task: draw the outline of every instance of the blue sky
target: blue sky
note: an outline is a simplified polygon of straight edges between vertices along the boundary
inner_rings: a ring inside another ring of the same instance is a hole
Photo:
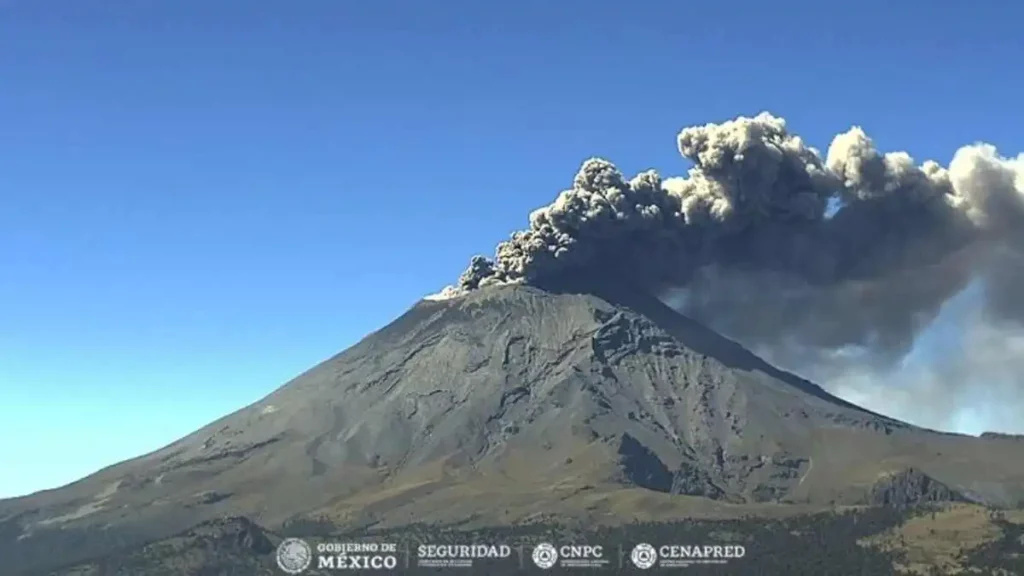
[[[605,156],[629,173],[653,167],[670,176],[686,169],[673,144],[679,127],[771,110],[819,148],[854,123],[861,124],[883,149],[906,149],[917,157],[947,162],[957,147],[982,139],[1014,154],[1023,148],[1020,111],[1024,88],[1014,69],[1024,54],[1019,26],[1024,9],[1012,2],[860,3],[525,1],[512,2],[379,0],[230,1],[8,0],[0,1],[0,408],[0,498],[56,486],[160,446],[254,400],[400,314],[421,296],[453,281],[473,253],[485,253],[569,183],[582,159]]]

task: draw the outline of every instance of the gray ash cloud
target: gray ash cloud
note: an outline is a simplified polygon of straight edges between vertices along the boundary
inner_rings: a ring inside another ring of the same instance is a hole
[[[494,284],[525,283],[543,287],[572,277],[627,279],[638,289],[674,296],[676,305],[683,311],[797,369],[833,360],[837,351],[853,348],[863,351],[861,365],[891,366],[909,353],[919,333],[933,322],[947,302],[974,282],[983,286],[980,314],[989,324],[1010,330],[1024,325],[1024,157],[1004,158],[991,145],[975,144],[958,149],[947,167],[930,160],[919,164],[905,152],[879,152],[864,131],[856,127],[835,137],[824,155],[788,130],[784,119],[766,114],[682,129],[678,136],[679,153],[694,164],[685,177],[665,178],[650,170],[628,180],[610,161],[594,158],[583,163],[569,188],[529,216],[529,226],[498,245],[494,258],[475,257],[456,285],[445,290],[449,297]]]

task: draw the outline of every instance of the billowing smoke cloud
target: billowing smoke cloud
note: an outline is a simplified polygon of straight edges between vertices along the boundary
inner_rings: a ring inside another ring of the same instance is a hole
[[[960,327],[975,334],[1014,336],[1024,325],[1024,158],[1003,159],[992,145],[977,144],[958,149],[947,168],[931,160],[918,165],[906,152],[881,153],[860,127],[836,136],[824,156],[788,130],[784,120],[763,112],[759,116],[683,129],[678,136],[679,152],[693,164],[686,177],[663,179],[651,170],[628,180],[609,162],[597,158],[584,162],[569,189],[529,216],[530,227],[498,245],[495,259],[475,257],[456,285],[445,290],[449,297],[492,284],[523,283],[545,286],[580,278],[593,282],[628,279],[635,287],[669,298],[684,312],[753,347],[781,365],[811,376],[855,356],[851,365],[874,382],[900,364],[949,301],[974,282],[982,287],[977,313]],[[944,374],[961,374],[962,382],[938,377],[918,404],[949,402],[949,391],[986,378],[967,360]],[[837,387],[852,385],[850,370],[824,376]],[[1019,362],[1016,385],[1024,389],[1024,359],[1009,354],[999,362]]]

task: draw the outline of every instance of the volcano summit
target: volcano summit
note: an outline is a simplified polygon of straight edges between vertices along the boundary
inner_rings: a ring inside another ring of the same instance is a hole
[[[857,286],[860,309],[835,308],[841,320],[796,316],[778,338],[821,347],[857,342],[890,352],[913,334],[955,286],[979,272],[996,287],[1013,280],[994,266],[1016,243],[1003,224],[1016,216],[1017,192],[1004,176],[1019,168],[984,148],[947,173],[933,164],[917,170],[903,155],[878,156],[859,131],[839,138],[825,163],[769,116],[683,131],[680,147],[697,161],[689,180],[664,183],[650,173],[627,184],[607,162],[591,160],[555,204],[534,214],[530,228],[499,248],[497,260],[477,258],[457,286],[418,303],[396,320],[264,398],[156,452],[113,466],[68,486],[0,502],[0,553],[10,574],[196,574],[230,558],[231,569],[261,574],[251,558],[270,550],[276,533],[295,526],[328,523],[340,530],[394,529],[410,525],[495,527],[551,521],[602,524],[758,515],[777,516],[854,506],[903,507],[942,502],[1005,509],[1024,506],[1024,442],[1012,436],[973,437],[927,430],[863,409],[771,364],[656,297],[665,288],[694,286],[688,306],[704,313],[722,303],[706,291],[713,283],[701,272],[712,265],[776,283],[783,272],[800,281],[782,303],[848,304]],[[231,543],[217,558],[175,571],[164,563],[166,550],[184,550],[194,540]],[[731,325],[764,328],[784,316],[733,300]],[[989,310],[1013,311],[1016,297],[993,290]],[[908,265],[934,284],[898,283]],[[820,214],[833,194],[847,202],[833,217]],[[855,236],[854,217],[870,220],[875,232]],[[918,306],[887,317],[886,311],[909,299]],[[982,191],[972,183],[983,174],[990,185]]]

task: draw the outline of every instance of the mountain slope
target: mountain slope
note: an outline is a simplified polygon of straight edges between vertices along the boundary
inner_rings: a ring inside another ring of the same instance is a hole
[[[907,504],[946,498],[1012,506],[1024,501],[1024,443],[966,437],[923,430],[858,408],[795,376],[773,368],[743,348],[651,299],[627,290],[606,290],[600,296],[508,286],[481,290],[453,300],[421,302],[392,323],[257,402],[158,451],[112,467],[66,487],[0,503],[0,556],[14,559],[11,570],[43,569],[174,534],[199,522],[222,516],[245,516],[271,529],[292,518],[325,516],[344,525],[393,525],[422,521],[506,524],[545,514],[576,515],[600,512],[604,522],[628,519],[617,499],[628,498],[638,511],[649,505],[658,514],[731,514],[738,510],[767,511],[781,502],[815,506],[882,503]]]

